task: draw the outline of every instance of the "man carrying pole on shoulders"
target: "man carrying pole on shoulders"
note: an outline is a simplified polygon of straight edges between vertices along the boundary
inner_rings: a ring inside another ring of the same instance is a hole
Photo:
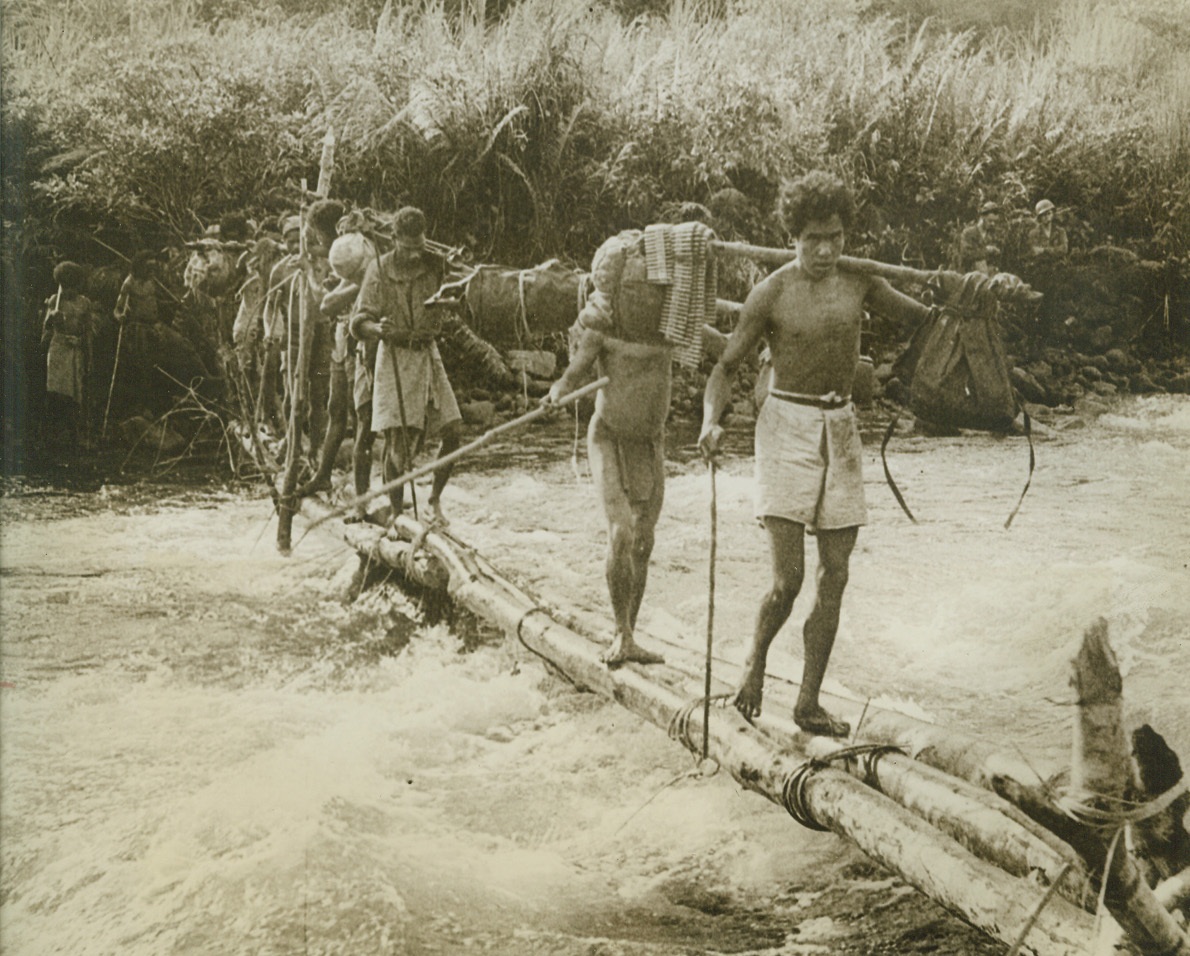
[[[839,269],[845,237],[856,213],[852,195],[841,181],[825,172],[812,172],[793,183],[782,206],[787,228],[796,241],[796,258],[760,282],[748,296],[727,346],[707,381],[699,446],[705,457],[715,456],[724,430],[718,423],[729,399],[734,371],[765,342],[770,350],[773,370],[767,395],[756,424],[756,511],[768,534],[772,563],[772,585],[762,600],[744,675],[733,704],[747,720],[760,714],[768,648],[788,617],[804,580],[804,534],[816,535],[819,559],[815,603],[803,627],[804,671],[793,718],[802,729],[817,734],[846,737],[851,727],[823,710],[818,698],[838,627],[841,603],[859,527],[867,521],[861,470],[862,450],[850,393],[860,350],[860,331],[865,309],[908,324],[925,318],[930,310],[873,275]],[[956,292],[962,276],[940,274],[944,292]]]
[[[714,307],[714,283],[707,280],[709,241],[713,233],[698,221],[672,226],[673,244],[685,251],[664,270],[673,280],[657,282],[658,264],[667,257],[663,227],[626,231],[604,242],[591,260],[594,290],[571,332],[578,346],[563,376],[553,384],[544,404],[557,404],[596,370],[609,380],[598,396],[588,430],[588,455],[608,526],[606,577],[615,623],[614,639],[601,658],[610,668],[629,662],[647,664],[664,662],[662,657],[636,643],[635,630],[663,501],[665,426],[670,408],[673,361],[688,358],[692,367],[702,355],[702,326]]]

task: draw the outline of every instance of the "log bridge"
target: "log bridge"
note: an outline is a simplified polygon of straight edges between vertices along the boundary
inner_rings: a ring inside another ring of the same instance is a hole
[[[667,665],[607,667],[598,660],[602,647],[565,621],[575,617],[524,591],[463,542],[402,515],[391,533],[371,524],[344,524],[322,499],[306,498],[301,513],[341,539],[366,561],[382,563],[421,588],[446,592],[453,601],[503,631],[580,688],[602,695],[663,729],[697,755],[704,750],[742,786],[783,807],[803,826],[832,830],[954,914],[1020,953],[1055,956],[1125,951],[1190,956],[1190,940],[1180,915],[1190,903],[1190,843],[1182,821],[1190,802],[1175,754],[1151,745],[1129,752],[1121,718],[1121,681],[1102,620],[1088,630],[1071,677],[1079,699],[1068,785],[987,741],[880,709],[860,714],[857,702],[831,701],[854,723],[863,716],[860,746],[804,733],[789,721],[767,715],[750,725],[732,706],[713,706],[703,725],[703,662],[685,648],[667,646]],[[729,684],[716,680],[711,694],[727,693]],[[1121,837],[1127,827],[1137,835],[1129,841]]]

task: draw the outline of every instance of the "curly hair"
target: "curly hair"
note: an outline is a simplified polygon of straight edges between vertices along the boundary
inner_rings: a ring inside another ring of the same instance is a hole
[[[415,239],[420,236],[424,236],[426,229],[426,218],[424,213],[416,207],[407,206],[398,210],[393,219],[395,235],[400,238]]]
[[[850,190],[838,177],[823,171],[813,171],[790,183],[783,192],[780,204],[781,216],[789,233],[794,236],[799,236],[809,223],[816,220],[826,220],[837,213],[845,230],[849,230],[855,218],[856,206]]]

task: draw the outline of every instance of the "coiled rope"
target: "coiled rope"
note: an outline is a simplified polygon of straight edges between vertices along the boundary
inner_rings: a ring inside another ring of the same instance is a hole
[[[813,773],[828,767],[833,763],[854,758],[860,758],[865,780],[870,783],[875,780],[877,763],[880,757],[889,753],[905,754],[903,747],[887,744],[870,744],[844,747],[825,757],[808,759],[796,767],[783,780],[781,791],[781,803],[794,820],[809,830],[826,831],[830,829],[815,819],[806,804],[806,786]]]

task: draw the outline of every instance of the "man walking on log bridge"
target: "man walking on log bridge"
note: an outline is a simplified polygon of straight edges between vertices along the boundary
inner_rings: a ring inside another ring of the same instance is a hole
[[[379,341],[373,380],[373,430],[385,434],[384,478],[386,482],[408,472],[424,441],[440,435],[442,457],[459,447],[462,417],[435,341],[439,330],[433,309],[425,304],[438,291],[445,273],[445,259],[426,248],[424,212],[413,207],[404,207],[394,216],[395,244],[393,250],[369,264],[363,278],[350,331],[358,340]],[[439,500],[453,468],[449,464],[434,472],[429,506],[432,521],[443,522]],[[403,502],[403,484],[389,491],[394,521],[400,516]]]
[[[803,627],[804,669],[793,718],[804,731],[831,736],[847,736],[850,726],[826,712],[819,702],[820,689],[836,635],[851,553],[866,515],[861,470],[861,445],[850,394],[859,354],[861,320],[866,309],[906,323],[926,318],[928,308],[892,288],[884,278],[839,269],[846,233],[855,215],[854,197],[840,180],[824,172],[812,172],[792,184],[784,203],[785,224],[795,240],[796,258],[759,283],[748,296],[736,326],[706,385],[700,449],[708,459],[716,454],[724,429],[718,424],[728,401],[735,370],[765,342],[770,350],[773,368],[767,396],[757,420],[755,436],[757,514],[769,535],[773,585],[762,600],[743,680],[734,697],[735,707],[749,720],[760,714],[768,648],[791,612],[804,578],[804,534],[817,537],[819,561],[815,603]],[[939,274],[945,292],[957,293],[962,276]]]
[[[695,365],[702,352],[702,325],[714,311],[714,284],[708,256],[711,230],[698,222],[652,227],[648,231],[628,230],[604,242],[591,261],[595,289],[571,331],[577,346],[570,364],[543,401],[547,406],[579,387],[595,368],[610,381],[598,394],[588,431],[588,455],[608,525],[606,577],[615,620],[614,640],[601,658],[610,668],[629,662],[662,663],[663,657],[636,644],[634,629],[643,597],[664,491],[664,440],[671,395],[672,361],[687,358]],[[667,259],[666,243],[674,247],[673,262]],[[658,270],[673,278],[659,282]]]

